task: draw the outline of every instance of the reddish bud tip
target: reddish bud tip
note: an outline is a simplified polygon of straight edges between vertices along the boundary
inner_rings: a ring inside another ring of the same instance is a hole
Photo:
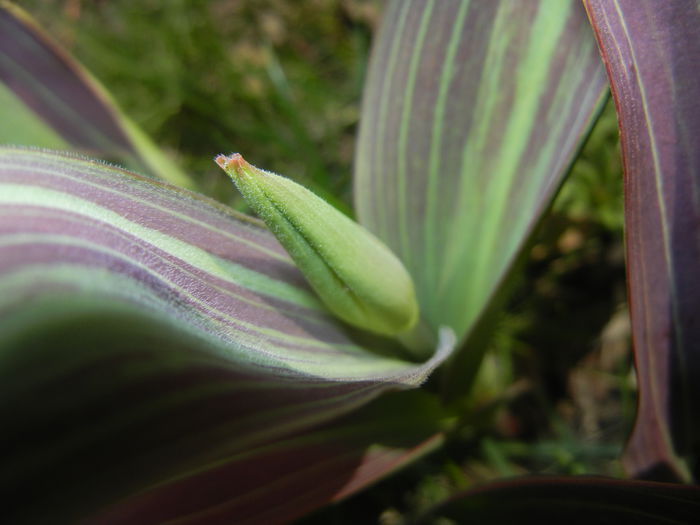
[[[238,153],[235,153],[228,156],[221,154],[216,157],[215,161],[221,168],[225,170],[229,169],[238,170],[242,168],[247,162],[243,159],[242,155]]]

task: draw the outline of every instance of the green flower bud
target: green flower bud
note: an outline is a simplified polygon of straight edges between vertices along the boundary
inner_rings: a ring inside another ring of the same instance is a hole
[[[249,205],[257,213],[288,252],[326,306],[337,316],[350,324],[375,333],[392,336],[406,332],[415,326],[418,317],[418,307],[412,279],[398,258],[376,237],[304,187],[288,179],[254,167],[244,160],[239,153],[229,156],[219,155],[215,161],[231,178]]]

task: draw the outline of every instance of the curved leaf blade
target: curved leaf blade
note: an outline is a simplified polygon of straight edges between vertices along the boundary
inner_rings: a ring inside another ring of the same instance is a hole
[[[174,184],[190,188],[195,184],[168,157],[161,152],[141,130],[122,113],[103,87],[78,63],[42,30],[30,16],[16,5],[3,1],[0,5],[0,82],[4,84],[0,94],[6,101],[14,93],[13,103],[0,105],[0,118],[4,124],[12,122],[12,127],[5,127],[1,136],[5,143],[40,147],[59,148],[67,144],[87,154],[118,160],[135,169],[155,175]],[[15,129],[18,124],[24,129]]]
[[[607,68],[617,108],[625,173],[625,216],[630,308],[639,387],[638,415],[625,455],[625,464],[634,475],[689,478],[683,456],[696,463],[700,447],[700,428],[697,417],[700,406],[700,323],[697,318],[700,307],[700,236],[700,102],[700,77],[696,69],[700,60],[700,12],[697,1],[601,1],[587,0],[586,4]]]
[[[0,319],[0,368],[3,471],[0,484],[17,504],[50,492],[58,509],[65,505],[78,514],[170,478],[342,415],[374,399],[379,393],[418,385],[449,352],[454,342],[448,330],[434,358],[418,364],[372,351],[324,310],[276,240],[259,223],[196,194],[176,189],[94,161],[53,153],[0,147]],[[85,495],[80,501],[59,498],[72,490]]]
[[[182,524],[210,523],[265,524],[287,523],[325,504],[342,500],[408,462],[431,451],[443,441],[444,411],[437,401],[424,392],[412,391],[384,396],[358,412],[327,425],[227,458],[210,469],[167,482],[119,503],[97,514],[89,523],[160,523],[175,519]]]
[[[372,57],[364,101],[355,172],[356,205],[360,221],[387,243],[404,262],[416,282],[422,311],[431,326],[450,325],[460,338],[465,338],[492,297],[559,186],[578,147],[602,101],[605,91],[605,77],[585,15],[578,2],[442,1],[411,0],[390,2]]]
[[[681,486],[672,484],[587,477],[534,477],[508,480],[492,483],[466,492],[453,498],[436,509],[432,515],[454,519],[460,523],[486,523],[496,525],[554,523],[582,524],[597,523],[605,524],[628,523],[655,525],[659,523],[680,524],[691,524],[696,522],[700,506],[700,488],[693,486]]]

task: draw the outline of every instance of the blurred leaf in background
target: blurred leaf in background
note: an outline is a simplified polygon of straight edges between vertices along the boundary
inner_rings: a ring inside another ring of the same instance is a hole
[[[191,173],[196,174],[205,192],[221,200],[241,202],[211,160],[215,152],[245,151],[248,160],[276,172],[290,174],[346,212],[350,211],[350,167],[371,33],[379,18],[381,4],[375,0],[305,0],[294,2],[275,0],[232,2],[225,0],[178,0],[166,3],[150,0],[138,3],[29,0],[22,4],[112,91],[124,110]]]

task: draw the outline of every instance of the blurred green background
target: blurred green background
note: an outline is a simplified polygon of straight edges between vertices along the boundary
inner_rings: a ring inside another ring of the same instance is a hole
[[[382,3],[376,0],[202,0],[140,1],[30,0],[21,3],[110,90],[125,111],[196,179],[205,193],[245,211],[230,181],[211,160],[217,153],[241,152],[254,165],[295,178],[351,214],[351,171],[362,89],[372,37],[380,19]],[[614,108],[609,102],[535,239],[507,307],[502,314],[472,395],[463,401],[464,420],[444,448],[353,498],[305,519],[301,523],[365,523],[398,524],[455,491],[499,477],[528,473],[622,474],[617,458],[634,415],[635,391],[625,293],[621,167]]]

